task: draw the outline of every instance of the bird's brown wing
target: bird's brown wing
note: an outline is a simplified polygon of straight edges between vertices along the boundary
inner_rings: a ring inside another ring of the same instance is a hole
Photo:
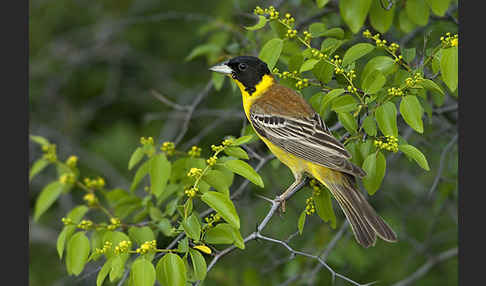
[[[361,169],[353,164],[348,160],[351,156],[342,144],[334,137],[326,126],[319,114],[314,111],[302,97],[290,89],[279,86],[269,90],[259,99],[255,101],[250,110],[250,119],[253,126],[258,133],[265,138],[282,149],[298,157],[306,160],[326,167],[332,169],[338,170],[355,176],[362,177],[367,174]]]

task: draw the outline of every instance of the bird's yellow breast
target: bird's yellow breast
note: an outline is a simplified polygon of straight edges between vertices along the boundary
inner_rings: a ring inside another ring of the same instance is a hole
[[[250,120],[249,115],[250,109],[254,102],[264,94],[268,89],[270,87],[275,83],[275,81],[273,77],[269,75],[264,75],[262,79],[255,87],[256,90],[251,94],[250,94],[245,90],[245,86],[242,83],[235,79],[235,82],[241,91],[244,110],[247,118]]]

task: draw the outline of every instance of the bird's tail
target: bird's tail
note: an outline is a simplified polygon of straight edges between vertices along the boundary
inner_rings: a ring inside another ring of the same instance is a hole
[[[327,170],[325,172],[321,172],[314,174],[317,179],[328,188],[339,204],[349,222],[356,239],[362,246],[366,247],[373,246],[376,241],[376,235],[387,242],[397,242],[397,236],[389,226],[375,211],[357,187],[353,176],[344,173]]]

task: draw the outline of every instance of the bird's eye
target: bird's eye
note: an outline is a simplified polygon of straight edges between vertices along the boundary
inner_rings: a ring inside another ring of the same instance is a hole
[[[239,66],[238,66],[241,71],[243,71],[247,68],[247,64],[243,63],[240,63]]]

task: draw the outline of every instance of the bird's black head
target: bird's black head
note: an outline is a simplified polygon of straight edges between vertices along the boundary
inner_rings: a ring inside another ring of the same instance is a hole
[[[227,61],[223,63],[210,68],[210,70],[221,73],[229,75],[234,79],[240,82],[244,86],[246,91],[251,94],[256,90],[256,86],[262,79],[265,75],[269,75],[271,74],[266,63],[265,63],[256,57],[250,56],[238,56]]]

